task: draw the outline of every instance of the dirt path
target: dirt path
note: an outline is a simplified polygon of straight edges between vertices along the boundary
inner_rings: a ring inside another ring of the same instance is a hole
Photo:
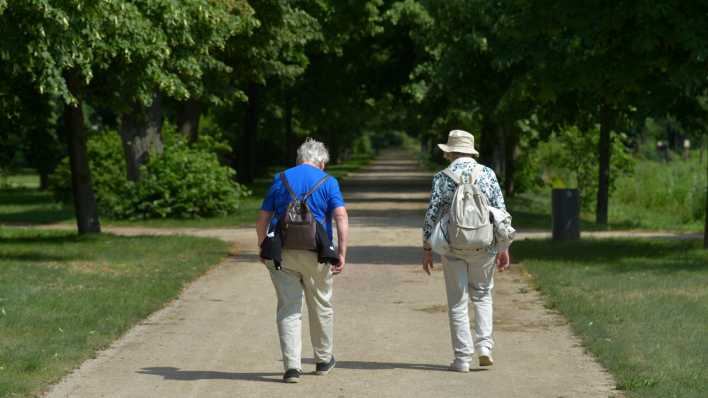
[[[498,275],[495,296],[495,367],[463,374],[446,371],[451,355],[442,271],[427,277],[419,268],[420,225],[428,196],[430,176],[402,153],[390,152],[365,170],[349,177],[344,187],[352,222],[350,255],[346,272],[335,280],[335,354],[339,363],[333,373],[325,377],[306,375],[299,385],[280,384],[282,367],[275,324],[275,296],[266,269],[256,261],[255,240],[253,229],[172,231],[125,228],[107,229],[120,234],[187,233],[236,241],[240,252],[185,289],[180,299],[150,317],[50,390],[48,397],[336,397],[551,397],[606,397],[614,395],[612,378],[585,352],[562,317],[545,309],[538,294],[527,286],[526,279],[518,269]],[[308,338],[302,339],[306,374],[314,369]]]

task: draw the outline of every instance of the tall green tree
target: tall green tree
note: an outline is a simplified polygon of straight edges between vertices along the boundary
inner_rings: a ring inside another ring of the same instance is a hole
[[[502,18],[498,18],[493,3],[474,0],[453,0],[444,2],[428,2],[427,7],[433,21],[425,35],[423,44],[431,55],[419,78],[427,81],[427,101],[442,102],[450,112],[451,123],[441,132],[445,133],[450,127],[465,127],[451,125],[466,121],[455,116],[467,114],[468,123],[474,124],[466,127],[479,130],[481,160],[494,168],[503,180],[508,195],[513,193],[514,155],[520,133],[517,122],[530,116],[535,102],[527,95],[525,78],[528,67],[525,62],[507,62],[507,55],[497,44],[509,35],[508,25],[512,22]]]
[[[304,8],[309,2],[298,2],[279,0],[253,0],[249,2],[258,23],[247,40],[240,34],[229,39],[225,53],[225,61],[233,70],[234,85],[242,89],[246,94],[247,102],[242,114],[242,120],[235,123],[239,131],[235,147],[240,181],[251,182],[257,174],[258,158],[258,140],[261,135],[259,128],[267,106],[266,91],[276,90],[282,84],[292,84],[295,78],[304,72],[309,61],[305,53],[306,44],[320,37],[320,24]]]
[[[610,133],[621,119],[628,118],[639,108],[654,114],[662,114],[680,98],[694,99],[705,84],[706,50],[707,27],[703,17],[708,6],[702,3],[679,3],[668,1],[636,3],[609,2],[571,3],[553,0],[539,2],[503,0],[489,4],[496,18],[509,21],[507,38],[501,44],[509,63],[523,63],[529,66],[528,77],[533,95],[547,108],[567,108],[566,98],[575,99],[571,104],[579,107],[583,113],[590,114],[600,126],[601,135],[598,147],[598,190],[596,208],[596,223],[606,224],[608,220],[610,165]]]
[[[402,130],[411,125],[406,109],[411,104],[411,95],[402,89],[409,81],[409,76],[420,58],[412,35],[416,25],[423,22],[415,10],[399,2],[378,0],[357,2],[334,0],[329,2],[327,12],[317,17],[321,22],[324,39],[308,47],[309,66],[297,87],[295,105],[300,111],[300,125],[313,135],[319,137],[327,143],[334,161],[351,151],[351,144],[357,137],[372,131]]]
[[[110,55],[106,51],[109,46],[103,35],[103,24],[110,20],[124,23],[123,27],[130,28],[131,14],[121,9],[115,2],[85,2],[79,1],[70,3],[45,0],[35,2],[11,1],[0,16],[0,34],[4,39],[0,44],[0,53],[10,73],[6,78],[15,79],[26,76],[40,93],[61,98],[65,104],[63,117],[72,174],[72,187],[78,230],[80,234],[101,232],[95,198],[91,185],[91,179],[86,151],[86,134],[82,104],[87,83],[93,78],[96,61]]]
[[[218,57],[228,39],[236,34],[249,29],[250,7],[242,0],[224,0],[220,1],[198,0],[131,1],[130,6],[136,10],[134,25],[139,29],[129,32],[116,28],[107,33],[128,44],[121,52],[116,52],[98,76],[94,85],[94,98],[104,106],[110,107],[119,113],[121,135],[127,164],[127,175],[130,180],[138,180],[140,166],[146,161],[150,152],[162,152],[161,132],[167,98],[177,100],[177,127],[195,141],[201,107],[219,99],[214,93],[221,94],[213,83],[217,76],[232,71]]]

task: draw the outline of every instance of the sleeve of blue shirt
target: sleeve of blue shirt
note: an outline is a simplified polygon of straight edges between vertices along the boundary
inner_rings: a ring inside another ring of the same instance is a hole
[[[335,209],[339,207],[344,207],[345,203],[342,195],[338,181],[334,178],[330,178],[327,186],[329,193],[329,197],[327,206],[328,208],[328,213],[331,213]]]
[[[276,195],[279,189],[280,181],[277,174],[276,174],[270,188],[265,197],[263,201],[261,206],[261,210],[271,212],[275,212],[276,208]]]

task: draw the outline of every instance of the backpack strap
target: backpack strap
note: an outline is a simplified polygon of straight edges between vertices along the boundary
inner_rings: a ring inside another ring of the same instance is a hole
[[[281,172],[279,176],[282,183],[285,186],[294,202],[298,202],[298,199],[296,195],[292,189],[286,177],[284,172]]]
[[[483,171],[483,166],[479,164],[475,164],[475,166],[473,169],[471,176],[471,180],[472,184],[476,183],[477,179],[480,177]]]
[[[470,183],[474,184],[481,174],[483,169],[480,164],[475,164],[472,171],[470,178]],[[451,178],[456,185],[460,185],[462,181],[460,177],[456,176],[449,168],[443,169],[443,173],[450,178]]]
[[[456,185],[460,185],[461,182],[459,178],[448,168],[447,168],[443,170],[443,173],[451,179],[453,180],[453,181]]]
[[[279,176],[281,181],[288,191],[293,201],[298,202],[305,202],[324,182],[332,176],[326,175],[319,180],[303,197],[300,201],[296,195],[285,176],[284,172],[281,172]]]
[[[330,175],[327,174],[318,181],[303,197],[302,202],[306,201],[314,192],[330,178]]]

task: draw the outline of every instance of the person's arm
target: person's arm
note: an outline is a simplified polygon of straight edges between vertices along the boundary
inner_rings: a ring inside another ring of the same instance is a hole
[[[486,175],[482,181],[481,188],[487,196],[491,206],[500,209],[505,209],[505,203],[500,185],[499,185],[498,180],[494,172],[488,167],[485,171]],[[498,252],[496,256],[496,265],[498,270],[502,272],[508,269],[510,265],[510,257],[508,248]]]
[[[256,222],[256,228],[258,243],[259,248],[266,237],[269,224],[273,215],[273,212],[261,210],[259,212],[258,218]]]
[[[263,242],[266,238],[268,229],[273,213],[269,211],[260,210],[256,224],[257,241],[259,249]],[[264,264],[266,264],[266,260],[259,256],[260,261]]]
[[[270,187],[262,203],[256,223],[257,242],[259,248],[267,235],[269,225],[276,209],[276,194],[281,186],[278,174],[276,174]]]
[[[496,265],[499,271],[502,272],[508,269],[510,265],[510,258],[509,251],[510,250],[506,249],[504,250],[499,252],[496,257]]]
[[[348,215],[345,207],[341,206],[334,209],[332,216],[336,223],[338,243],[338,251],[340,262],[337,266],[332,266],[332,271],[335,275],[343,271],[346,260],[348,236],[349,225],[348,220]]]
[[[430,275],[434,266],[431,246],[430,241],[431,236],[436,224],[442,216],[442,211],[446,204],[446,199],[444,181],[442,174],[436,174],[433,179],[431,194],[431,198],[426,212],[423,229],[423,247],[422,264],[425,272]]]

